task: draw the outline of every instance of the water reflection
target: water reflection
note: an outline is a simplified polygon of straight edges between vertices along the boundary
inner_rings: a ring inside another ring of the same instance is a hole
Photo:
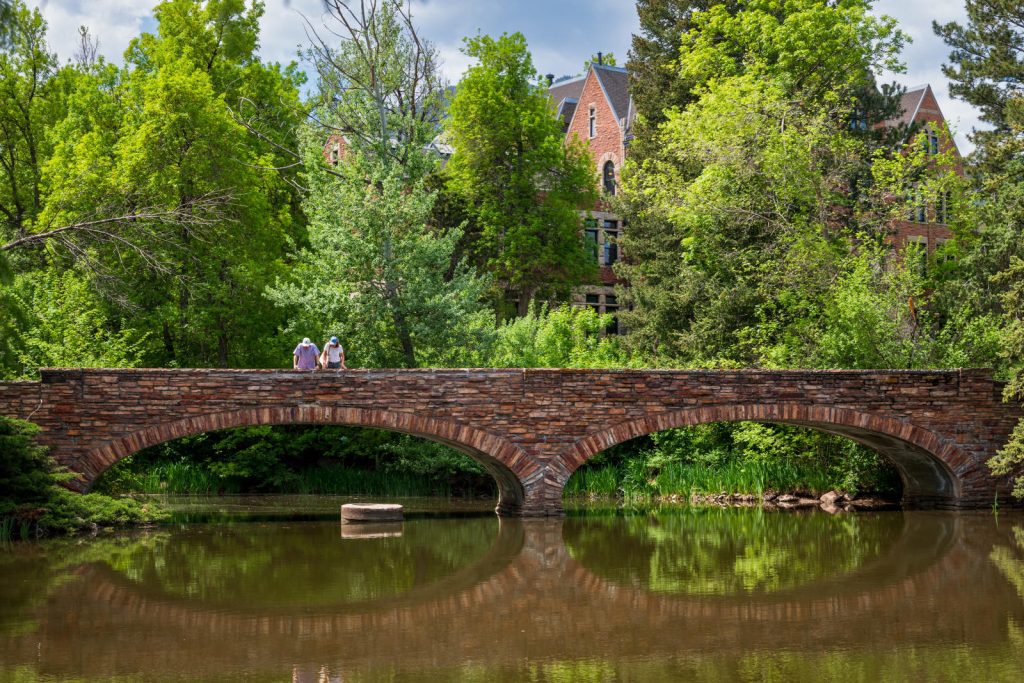
[[[477,519],[406,521],[401,535],[342,540],[337,524],[319,523],[193,527],[114,538],[19,547],[0,560],[0,680],[143,678],[147,680],[584,680],[758,680],[766,670],[797,680],[842,674],[847,680],[959,675],[1001,680],[1024,665],[1024,520],[938,513],[882,513],[838,517],[717,510],[637,517],[587,517],[548,521]]]
[[[667,515],[571,519],[565,524],[564,539],[573,558],[610,581],[659,593],[755,597],[792,589],[808,590],[809,585],[822,582],[848,582],[847,573],[868,569],[884,557],[889,563],[911,561],[927,563],[948,544],[952,534],[952,517],[930,520],[921,517],[889,514],[830,515],[813,512],[806,514],[750,508],[731,509],[693,507]],[[882,572],[891,577],[898,568],[889,566]]]

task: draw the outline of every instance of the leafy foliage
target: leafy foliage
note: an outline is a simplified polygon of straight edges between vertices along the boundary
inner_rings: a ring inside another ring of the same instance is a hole
[[[303,203],[310,218],[310,247],[301,253],[293,277],[271,289],[270,299],[291,311],[291,330],[313,330],[323,335],[338,334],[352,351],[348,357],[355,367],[408,367],[457,364],[475,346],[490,317],[481,304],[486,281],[453,255],[462,232],[457,228],[434,230],[428,226],[436,195],[425,188],[424,181],[407,179],[403,167],[351,153],[338,171],[325,171],[316,142],[310,141],[307,180],[312,190]]]
[[[489,355],[485,360],[488,365],[495,367],[521,367],[582,368],[623,367],[629,363],[614,337],[601,334],[611,322],[611,315],[599,315],[589,308],[560,307],[549,311],[545,306],[531,308],[527,315],[507,321],[498,327]]]
[[[967,24],[933,22],[934,31],[951,47],[950,62],[943,66],[943,72],[950,80],[950,94],[971,103],[982,111],[982,119],[995,127],[994,131],[975,131],[974,139],[984,149],[1004,138],[1012,129],[1012,109],[1019,105],[1024,83],[1024,7],[1013,0],[965,0]]]
[[[626,164],[623,211],[630,225],[621,242],[625,259],[616,272],[631,284],[622,294],[633,310],[623,315],[633,351],[692,365],[764,364],[767,360],[760,348],[749,345],[754,322],[771,319],[775,334],[781,334],[805,312],[815,308],[846,253],[849,238],[854,235],[846,215],[851,184],[860,175],[871,148],[851,123],[860,95],[873,87],[871,70],[881,65],[898,69],[896,57],[904,39],[891,19],[870,17],[863,2],[832,4],[808,0],[788,3],[748,2],[737,8],[718,3],[701,12],[679,17],[688,25],[675,66],[682,81],[691,85],[687,100],[664,112],[665,121],[655,131],[640,129],[653,153]]]
[[[951,46],[950,63],[944,66],[944,72],[951,80],[950,92],[981,109],[983,119],[994,126],[993,130],[975,131],[972,137],[979,147],[971,170],[977,179],[976,190],[984,199],[973,208],[977,238],[966,259],[966,273],[954,294],[983,314],[1000,315],[1003,321],[1003,354],[1010,380],[1006,393],[1007,400],[1024,400],[1024,294],[1021,283],[1024,278],[1024,155],[1024,58],[1020,57],[1024,40],[1024,11],[1018,3],[1005,0],[966,0],[968,24],[934,24],[934,29]],[[1024,498],[1024,477],[1019,475],[1024,464],[1024,422],[1018,425],[1008,445],[989,463],[996,474],[1016,474],[1015,494]]]
[[[518,33],[499,37],[481,36],[466,39],[463,52],[477,62],[467,70],[454,95],[445,122],[445,135],[454,152],[445,170],[451,191],[462,198],[470,209],[475,238],[470,248],[503,291],[503,300],[517,302],[517,314],[525,316],[531,301],[558,293],[564,296],[571,287],[582,283],[595,269],[581,241],[578,207],[591,205],[596,195],[596,179],[591,156],[581,141],[564,142],[563,126],[552,109],[535,69],[524,37]]]
[[[39,429],[33,424],[0,416],[0,522],[11,520],[19,525],[23,535],[33,528],[36,534],[51,532],[69,532],[94,524],[109,525],[135,523],[159,519],[163,513],[130,499],[115,499],[99,494],[78,495],[60,485],[72,477],[60,470],[43,448],[34,442]]]

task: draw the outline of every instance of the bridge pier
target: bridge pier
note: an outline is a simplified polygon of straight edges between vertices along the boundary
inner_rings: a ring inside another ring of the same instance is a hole
[[[513,498],[499,493],[499,501],[495,511],[501,517],[537,518],[548,517],[559,517],[565,514],[562,503],[562,485],[550,480],[546,475],[546,470],[539,470],[536,474],[522,482],[522,498]]]

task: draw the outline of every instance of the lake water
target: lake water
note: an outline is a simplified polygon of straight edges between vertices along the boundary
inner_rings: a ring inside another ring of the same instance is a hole
[[[496,681],[880,681],[884,680],[1017,681],[1024,679],[1024,518],[1020,514],[901,512],[839,514],[707,508],[618,511],[608,509],[578,510],[559,520],[501,520],[485,512],[488,502],[463,504],[447,516],[448,504],[409,501],[410,518],[398,525],[341,526],[337,520],[337,499],[306,499],[300,519],[293,518],[294,503],[230,499],[181,507],[186,514],[173,525],[141,531],[0,547],[0,681],[224,681],[373,682]]]

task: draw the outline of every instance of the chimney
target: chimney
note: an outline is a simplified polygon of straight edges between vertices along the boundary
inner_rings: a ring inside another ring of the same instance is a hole
[[[603,66],[603,56],[602,52],[598,52],[597,55],[597,61],[598,65]]]
[[[554,78],[555,78],[554,74],[546,74],[545,77],[547,84],[549,88],[553,85]]]

